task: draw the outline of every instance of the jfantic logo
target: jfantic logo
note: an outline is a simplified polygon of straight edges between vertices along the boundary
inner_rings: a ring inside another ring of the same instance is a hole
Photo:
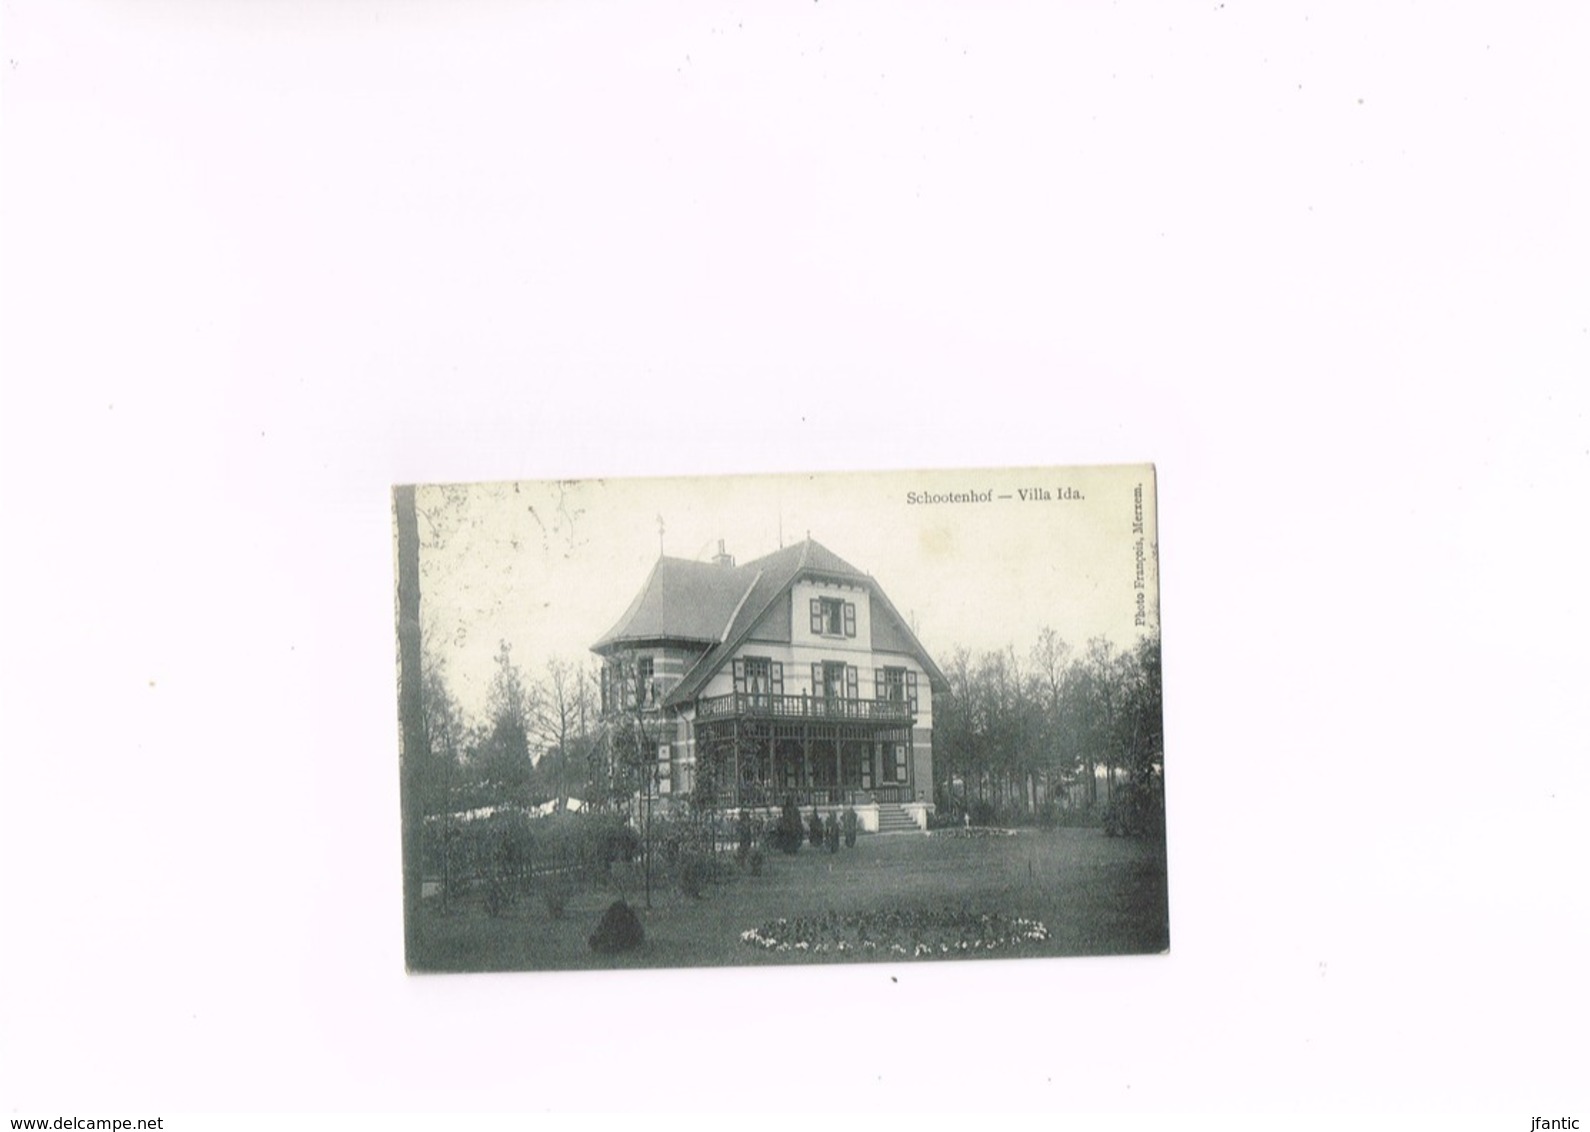
[[[1551,1132],[1551,1130],[1578,1130],[1581,1122],[1576,1118],[1548,1118],[1534,1117],[1530,1132]]]

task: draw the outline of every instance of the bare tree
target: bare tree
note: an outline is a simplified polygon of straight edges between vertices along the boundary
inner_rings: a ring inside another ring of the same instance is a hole
[[[1037,757],[1044,777],[1046,801],[1052,801],[1056,782],[1064,784],[1073,777],[1078,760],[1074,739],[1068,730],[1063,698],[1073,649],[1052,627],[1044,627],[1031,651],[1031,673],[1040,721],[1039,733],[1041,749]]]
[[[565,810],[569,796],[569,776],[571,768],[584,759],[587,740],[586,723],[590,708],[590,686],[579,666],[561,659],[553,659],[547,663],[533,710],[533,725],[536,739],[543,749],[542,760],[550,759],[558,811]]]

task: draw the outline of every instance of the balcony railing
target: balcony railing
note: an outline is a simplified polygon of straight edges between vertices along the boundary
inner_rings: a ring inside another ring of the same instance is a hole
[[[872,700],[759,693],[733,693],[726,695],[699,698],[697,706],[698,718],[705,719],[745,716],[773,718],[810,718],[828,720],[851,720],[884,722],[896,724],[908,723],[913,719],[910,704],[902,700]]]

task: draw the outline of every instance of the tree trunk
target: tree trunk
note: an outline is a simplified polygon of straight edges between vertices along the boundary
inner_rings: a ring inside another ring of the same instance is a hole
[[[403,857],[406,963],[411,970],[419,959],[418,951],[423,869],[421,851],[423,823],[421,805],[421,770],[426,753],[421,671],[421,646],[419,544],[414,486],[402,486],[394,489],[395,517],[398,548],[397,574],[400,683],[400,792],[403,821]]]

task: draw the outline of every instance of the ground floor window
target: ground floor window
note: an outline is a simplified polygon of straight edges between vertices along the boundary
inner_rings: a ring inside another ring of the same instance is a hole
[[[904,783],[907,777],[907,744],[892,742],[881,744],[881,755],[884,782],[893,784]]]
[[[873,753],[871,743],[853,741],[845,741],[842,748],[842,782],[846,787],[867,789],[872,786],[873,776]]]

